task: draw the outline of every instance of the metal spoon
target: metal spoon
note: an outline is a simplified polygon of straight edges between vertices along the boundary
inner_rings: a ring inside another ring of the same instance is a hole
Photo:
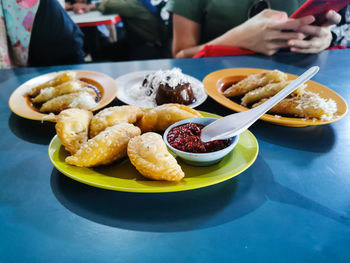
[[[237,135],[241,133],[250,127],[254,123],[264,114],[279,102],[291,93],[301,85],[305,82],[313,77],[319,70],[319,66],[313,66],[282,90],[265,102],[257,107],[243,112],[232,114],[217,120],[208,125],[204,127],[201,133],[201,140],[204,142],[221,139],[226,139]]]

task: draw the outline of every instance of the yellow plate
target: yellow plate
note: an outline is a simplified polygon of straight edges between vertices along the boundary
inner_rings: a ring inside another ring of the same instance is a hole
[[[9,106],[13,113],[24,118],[35,120],[41,120],[55,121],[49,118],[45,119],[48,114],[40,113],[37,109],[32,106],[30,101],[28,97],[23,95],[28,91],[34,86],[38,85],[47,81],[51,79],[56,75],[65,71],[59,72],[53,72],[36,77],[24,83],[15,90],[11,95],[9,101]],[[77,73],[77,78],[82,80],[93,85],[98,88],[101,94],[101,97],[96,107],[90,110],[94,111],[102,108],[110,103],[115,98],[117,91],[117,85],[114,79],[102,73],[89,71],[79,70],[69,70]]]
[[[153,181],[145,178],[133,167],[128,158],[123,159],[121,162],[108,166],[93,168],[83,168],[70,165],[65,162],[65,158],[68,154],[65,150],[57,136],[53,138],[50,144],[48,153],[50,159],[53,164],[60,172],[73,179],[92,186],[106,189],[131,192],[148,192],[148,193],[181,191],[199,188],[219,183],[229,179],[241,173],[253,164],[258,154],[258,144],[254,135],[249,130],[241,134],[238,143],[232,152],[225,157],[220,163],[207,167],[195,167],[179,162],[185,174],[185,178],[181,182],[177,183],[161,181]],[[204,116],[213,117],[220,117],[213,114],[201,112]]]
[[[233,83],[241,80],[249,75],[259,73],[265,69],[245,68],[233,68],[231,69],[226,69],[213,72],[206,76],[203,81],[204,87],[209,96],[224,106],[235,111],[240,112],[248,110],[249,109],[229,99],[222,94],[222,89]],[[298,127],[313,125],[320,125],[338,121],[346,115],[347,109],[347,105],[344,99],[334,91],[314,81],[307,81],[308,87],[305,89],[317,93],[323,98],[332,98],[337,104],[338,110],[335,117],[331,120],[324,121],[318,120],[306,120],[301,118],[285,117],[276,117],[275,115],[265,114],[261,117],[262,120],[285,126]],[[296,79],[298,76],[290,74],[287,74],[290,80]]]

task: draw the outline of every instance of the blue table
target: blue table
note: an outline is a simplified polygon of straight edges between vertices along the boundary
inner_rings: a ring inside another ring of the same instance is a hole
[[[260,150],[257,160],[248,170],[231,180],[209,187],[190,191],[164,194],[141,194],[117,192],[94,188],[74,181],[59,173],[50,163],[47,153],[48,145],[55,132],[53,124],[27,120],[12,114],[8,106],[8,99],[13,90],[23,82],[44,73],[66,69],[83,69],[103,72],[115,78],[123,74],[134,71],[180,67],[184,72],[202,80],[210,72],[225,68],[238,67],[249,67],[277,69],[298,75],[313,64],[322,67],[314,79],[339,93],[345,100],[350,101],[350,50],[325,51],[318,55],[300,55],[284,53],[271,58],[263,56],[250,56],[198,59],[146,61],[94,64],[40,68],[28,68],[0,71],[0,262],[217,262],[350,262],[350,115],[333,124],[316,127],[294,128],[279,126],[259,121],[251,129],[259,141]],[[223,115],[233,113],[209,98],[199,109]],[[122,104],[115,99],[113,106]]]

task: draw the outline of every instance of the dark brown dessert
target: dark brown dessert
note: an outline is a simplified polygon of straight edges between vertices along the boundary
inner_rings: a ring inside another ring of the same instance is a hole
[[[177,103],[181,104],[188,105],[194,102],[195,101],[195,97],[192,89],[189,82],[183,84],[179,84],[174,88],[171,87],[167,84],[160,84],[157,91],[156,97],[156,101],[157,105],[159,105],[167,103]]]
[[[186,75],[182,74],[181,69],[177,68],[172,68],[174,69],[164,71],[160,70],[146,75],[142,83],[142,89],[144,89],[145,95],[153,97],[157,105],[160,105],[168,103],[175,103],[187,105],[194,103],[196,100],[195,94],[191,86],[191,83]]]

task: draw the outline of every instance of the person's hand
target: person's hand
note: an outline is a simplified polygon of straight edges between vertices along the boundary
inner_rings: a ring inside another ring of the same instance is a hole
[[[341,16],[331,9],[326,15],[327,20],[324,24],[320,26],[308,25],[304,25],[300,27],[297,31],[307,36],[307,39],[291,39],[287,42],[292,52],[303,53],[317,53],[328,48],[330,46],[332,39],[332,35],[330,30],[330,26],[334,24],[338,24],[341,20]]]
[[[91,9],[90,5],[83,3],[75,3],[73,6],[73,12],[77,14],[83,14],[89,12]]]
[[[72,9],[72,5],[68,2],[65,2],[65,10],[71,10]]]
[[[301,31],[295,32],[301,27],[311,24],[314,20],[314,16],[308,16],[298,19],[289,19],[286,13],[269,9],[268,8],[234,29],[235,31],[234,35],[237,35],[237,30],[239,33],[238,39],[232,39],[233,45],[242,48],[250,49],[250,50],[268,55],[273,55],[281,49],[289,47],[288,42],[289,39],[298,40],[302,40],[305,38],[305,34]]]

